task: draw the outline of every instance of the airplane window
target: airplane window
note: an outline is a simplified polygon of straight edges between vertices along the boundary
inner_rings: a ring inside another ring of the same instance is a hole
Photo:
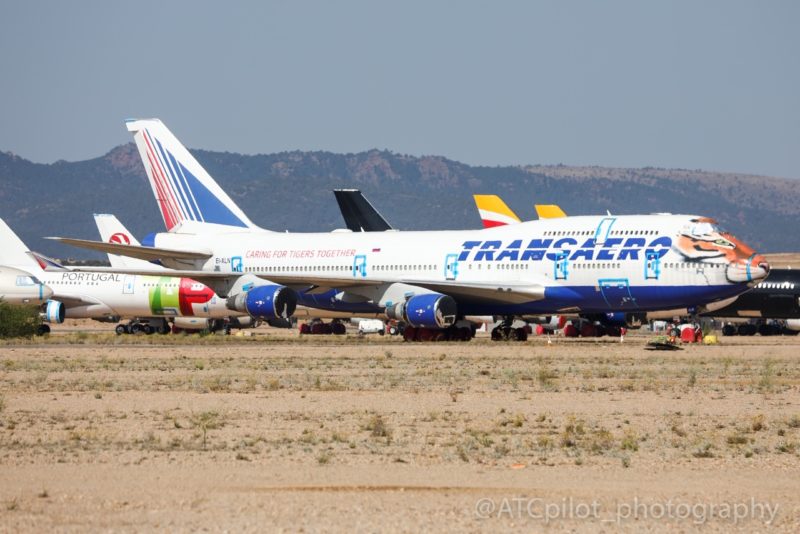
[[[32,277],[28,276],[21,275],[16,277],[16,285],[19,286],[25,286],[34,285],[35,283]]]

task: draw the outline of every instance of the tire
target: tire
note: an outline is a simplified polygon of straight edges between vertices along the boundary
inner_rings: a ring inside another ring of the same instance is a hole
[[[129,330],[131,334],[136,334],[141,333],[142,329],[141,325],[137,324],[132,324],[134,325],[131,325]]]
[[[124,324],[120,324],[115,327],[115,333],[118,335],[122,335],[127,333],[127,328]]]
[[[524,328],[516,328],[514,331],[514,336],[516,341],[522,342],[527,341],[528,337],[528,333],[526,329]]]
[[[49,325],[45,324],[40,324],[37,328],[37,335],[41,336],[50,334],[51,329]]]
[[[148,324],[144,324],[141,329],[144,334],[147,335],[151,335],[153,332],[153,328]]]
[[[722,335],[725,336],[733,336],[737,335],[737,330],[735,326],[731,324],[727,324],[723,326],[722,331]]]

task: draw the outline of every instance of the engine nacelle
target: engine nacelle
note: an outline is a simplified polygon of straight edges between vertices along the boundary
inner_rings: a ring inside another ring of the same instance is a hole
[[[173,325],[177,328],[184,330],[211,330],[212,323],[210,319],[195,317],[175,317],[173,320]]]
[[[48,300],[45,305],[45,309],[43,313],[43,322],[60,324],[64,322],[65,316],[65,307],[62,302],[54,300]]]
[[[785,322],[785,327],[790,330],[795,331],[800,331],[800,319],[787,319]]]
[[[294,312],[297,305],[297,294],[290,288],[278,285],[266,285],[256,287],[245,292],[229,297],[226,302],[226,308],[248,314],[253,317],[265,319],[278,318],[289,318]]]
[[[261,324],[261,321],[250,316],[240,316],[236,317],[229,317],[229,326],[233,328],[241,329],[248,328],[255,328]]]
[[[414,327],[422,328],[443,329],[450,327],[457,321],[457,304],[452,297],[436,293],[413,296],[405,301],[386,309],[386,314],[390,319],[401,320]]]

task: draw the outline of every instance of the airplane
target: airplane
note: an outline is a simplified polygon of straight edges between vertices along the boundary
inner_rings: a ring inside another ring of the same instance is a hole
[[[242,329],[259,327],[260,321],[246,315],[236,315],[221,317],[216,313],[214,317],[174,317],[171,321],[171,328],[174,332],[205,330],[213,331],[222,330],[228,334],[232,328]],[[95,214],[94,219],[102,240],[111,243],[125,243],[140,246],[139,242],[127,228],[113,214]],[[117,326],[117,334],[154,330],[164,332],[170,328],[170,324],[165,318],[157,317],[134,317],[126,324]],[[107,254],[110,266],[118,268],[135,268],[153,270],[166,276],[170,276],[168,268],[159,268],[150,263],[145,261],[112,254]]]
[[[262,318],[294,311],[295,306],[325,296],[310,305],[325,308],[348,304],[351,309],[383,312],[387,317],[403,321],[423,339],[440,339],[453,330],[464,333],[463,316],[496,315],[510,323],[516,316],[571,313],[607,318],[610,311],[621,323],[639,322],[647,311],[683,307],[698,307],[738,295],[767,276],[770,267],[761,255],[719,227],[713,219],[695,215],[578,216],[523,222],[478,230],[393,232],[275,233],[255,225],[172,134],[160,120],[128,120],[168,232],[150,233],[140,246],[67,238],[52,238],[68,244],[161,263],[174,270],[175,276],[191,276],[211,285],[218,294],[228,296],[228,308]],[[262,285],[245,289],[235,284],[236,277],[247,274],[257,277]]]
[[[37,298],[36,302],[42,303],[43,309],[42,317],[46,323],[63,323],[66,318],[89,318],[103,322],[117,322],[122,317],[155,317],[176,319],[187,318],[222,318],[231,315],[224,299],[220,299],[206,285],[186,277],[175,277],[163,272],[155,272],[150,276],[125,275],[91,268],[80,271],[71,270],[44,256],[32,253],[6,223],[0,218],[0,262],[4,270],[10,268],[24,272],[43,287],[49,287],[51,291],[47,298]],[[164,320],[156,324],[143,324],[137,329],[147,334],[158,328],[164,328]]]
[[[724,325],[722,329],[723,335],[753,335],[757,332],[762,335],[786,334],[795,335],[800,331],[800,270],[780,268],[771,270],[768,278],[758,283],[750,290],[738,296],[733,302],[709,314],[716,318],[747,318],[748,322],[736,326],[729,323]],[[775,320],[781,320],[783,328],[778,328]]]

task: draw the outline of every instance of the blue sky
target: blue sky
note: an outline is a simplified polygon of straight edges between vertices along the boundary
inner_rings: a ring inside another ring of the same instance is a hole
[[[123,122],[128,117],[160,117],[188,147],[261,154],[294,149],[354,152],[376,148],[417,155],[436,154],[472,164],[555,164],[699,168],[800,178],[800,31],[800,2],[677,1],[421,2],[207,2],[130,2],[5,2],[0,11],[0,148],[38,162],[93,158],[130,139]]]

